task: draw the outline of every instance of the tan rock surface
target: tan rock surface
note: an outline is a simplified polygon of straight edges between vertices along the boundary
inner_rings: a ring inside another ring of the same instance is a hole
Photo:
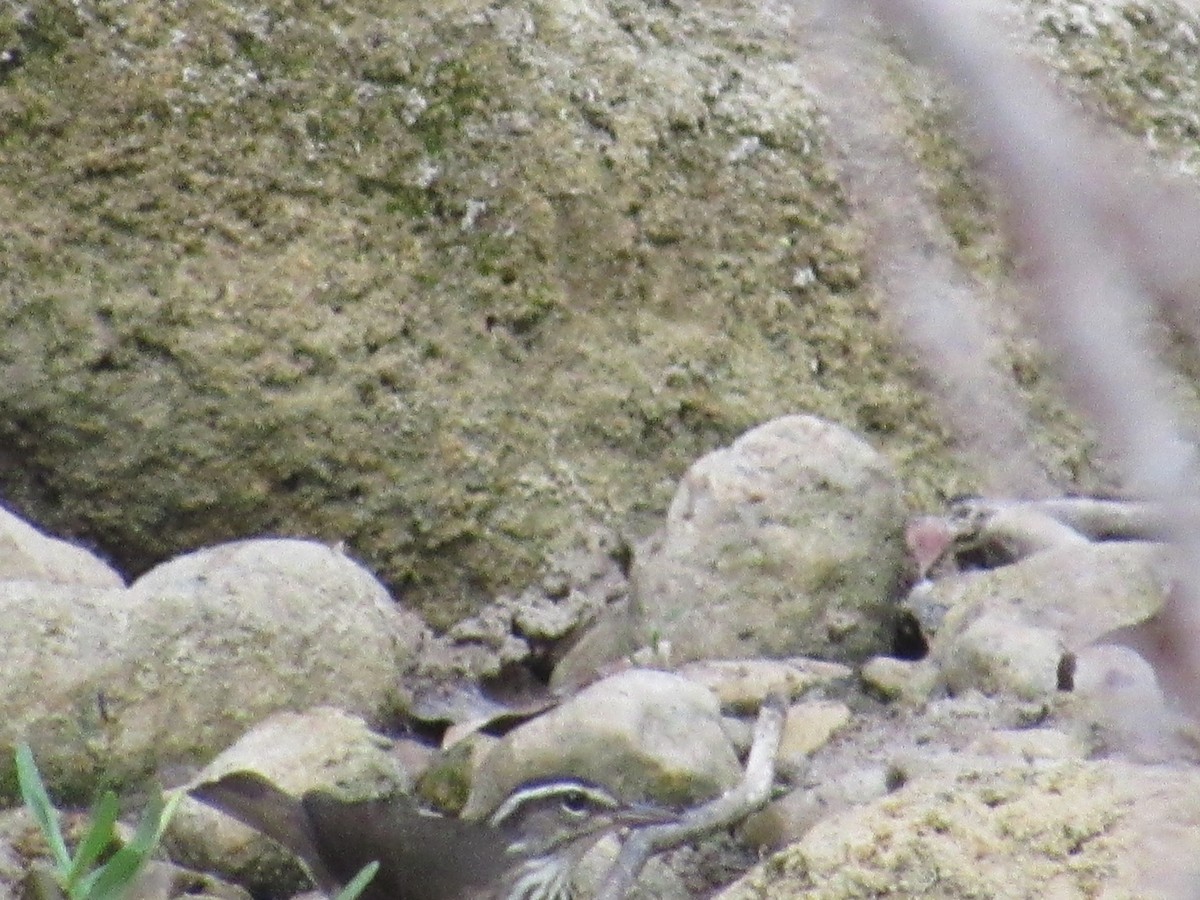
[[[736,885],[719,895],[724,900],[830,900],[865,896],[957,900],[968,896],[1020,900],[1027,898],[1167,898],[1200,875],[1200,779],[1193,770],[1138,768],[1121,763],[1070,761],[996,768],[995,760],[985,760],[950,780],[930,779],[911,784],[871,804],[824,820],[797,844],[772,857]]]
[[[663,536],[636,559],[633,574],[634,620],[642,631],[642,644],[668,643],[672,660],[803,655],[851,663],[885,649],[891,637],[891,601],[902,576],[905,554],[902,538],[904,514],[899,483],[889,463],[868,444],[839,425],[811,416],[795,415],[773,420],[743,434],[733,444],[697,460],[684,477],[669,510]]]
[[[556,709],[509,732],[480,764],[464,816],[475,819],[487,815],[514,789],[523,783],[570,775],[594,781],[625,800],[677,805],[711,798],[736,782],[741,771],[732,747],[721,726],[719,705],[712,692],[678,675],[652,670],[629,670],[589,686]]]

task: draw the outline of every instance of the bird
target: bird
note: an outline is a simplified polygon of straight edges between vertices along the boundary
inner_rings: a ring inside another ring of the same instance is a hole
[[[380,865],[359,900],[571,900],[574,867],[601,837],[632,827],[669,822],[677,817],[671,811],[643,804],[624,804],[601,786],[573,778],[534,782],[517,787],[484,820],[469,821],[429,812],[405,794],[364,801],[346,801],[320,789],[295,797],[252,771],[237,771],[189,789],[189,795],[266,835],[297,856],[310,872],[317,887],[332,897],[373,860]]]

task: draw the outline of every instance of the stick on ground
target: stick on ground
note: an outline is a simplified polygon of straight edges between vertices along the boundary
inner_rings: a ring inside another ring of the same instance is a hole
[[[717,830],[736,824],[763,807],[769,801],[774,780],[776,762],[785,714],[785,703],[783,697],[772,695],[764,701],[756,723],[753,742],[740,783],[714,800],[689,810],[678,821],[634,830],[625,842],[617,859],[610,868],[596,900],[624,900],[649,858],[656,853],[684,844]]]

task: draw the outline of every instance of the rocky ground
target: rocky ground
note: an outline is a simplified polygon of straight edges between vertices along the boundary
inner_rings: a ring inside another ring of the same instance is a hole
[[[0,323],[0,492],[10,510],[0,524],[0,752],[27,739],[63,807],[79,808],[104,783],[135,796],[152,777],[177,786],[249,766],[295,791],[334,784],[362,795],[403,788],[448,811],[485,817],[514,785],[570,769],[633,799],[694,805],[736,781],[756,710],[772,690],[789,702],[775,802],[738,828],[663,856],[642,889],[648,896],[819,897],[1187,897],[1196,885],[1195,730],[1180,713],[1159,627],[1172,596],[1156,508],[1058,497],[1121,493],[1115,465],[1068,405],[1031,327],[998,222],[1007,210],[955,122],[961,105],[880,28],[817,3],[448,2],[423,8],[387,1],[264,9],[236,4],[49,3],[0,7]],[[983,4],[1000,40],[1033,65],[1139,177],[1193,179],[1200,110],[1194,61],[1200,18],[1172,2],[997,1]],[[173,864],[220,874],[228,884],[162,877],[156,891],[283,896],[305,884],[293,862],[194,803],[182,806],[167,846]],[[1165,363],[1155,390],[1189,423],[1197,413],[1195,352],[1162,318],[1137,326]],[[23,812],[0,812],[0,892],[15,896],[38,844]],[[1114,224],[1140,214],[1163,244],[1177,228],[1144,203],[1108,211]],[[0,799],[16,802],[13,776],[0,767]]]
[[[125,587],[117,574],[80,548],[43,535],[13,516],[5,520],[1,612],[10,625],[0,703],[6,743],[29,739],[60,796],[82,798],[99,783],[135,785],[152,775],[182,787],[250,768],[295,793],[330,785],[353,798],[410,790],[430,806],[472,819],[486,818],[518,786],[567,774],[601,784],[628,801],[685,809],[735,785],[750,741],[750,722],[768,694],[787,701],[775,801],[737,827],[662,856],[643,878],[641,897],[707,896],[750,869],[723,897],[972,896],[1096,896],[1169,896],[1198,875],[1189,861],[1200,838],[1195,727],[1173,708],[1136,633],[1162,609],[1169,581],[1153,508],[1117,501],[965,502],[940,517],[905,518],[898,479],[881,456],[849,431],[810,416],[767,423],[697,462],[682,481],[661,534],[635,549],[627,579],[604,553],[439,635],[393,601],[371,573],[336,546],[271,538],[216,546],[163,564]],[[303,875],[278,848],[191,800],[177,812],[167,843],[173,863],[273,896],[302,887]],[[15,810],[5,815],[11,895],[28,860],[32,822]],[[556,621],[539,640],[517,637],[514,623]]]

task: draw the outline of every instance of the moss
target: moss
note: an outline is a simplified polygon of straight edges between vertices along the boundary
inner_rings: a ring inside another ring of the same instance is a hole
[[[890,68],[899,93],[907,103],[906,139],[934,196],[946,230],[953,241],[961,263],[981,277],[990,280],[1012,274],[1011,262],[997,226],[1002,210],[985,178],[979,157],[962,137],[961,110],[945,84],[930,80],[931,76],[897,61]]]
[[[416,785],[415,793],[423,804],[451,815],[458,815],[466,805],[470,793],[473,770],[473,758],[481,752],[479,741],[473,738],[460,741],[440,755],[422,773]]]
[[[1043,37],[1047,58],[1079,88],[1079,92],[1128,132],[1195,157],[1200,128],[1200,17],[1177,3],[1124,2],[1119,4],[1031,0],[1030,5]]]
[[[777,98],[754,60],[787,58],[779,46],[711,47],[738,97],[711,96],[663,39],[688,11],[655,8],[641,44],[620,28],[581,35],[560,5],[529,5],[537,36],[509,40],[483,1],[397,11],[393,4],[293,5],[265,14],[233,4],[196,0],[185,11],[166,4],[53,4],[26,48],[29,61],[4,82],[0,209],[8,275],[1,289],[0,439],[7,448],[4,497],[55,531],[88,537],[133,575],[180,551],[234,537],[277,533],[345,542],[402,597],[446,625],[491,595],[532,579],[547,556],[596,521],[635,535],[654,528],[689,462],[756,423],[787,412],[813,411],[865,432],[898,462],[919,497],[956,491],[963,471],[948,463],[944,434],[865,288],[864,239],[823,161],[820,122],[799,90]],[[757,151],[730,159],[748,138]]]

